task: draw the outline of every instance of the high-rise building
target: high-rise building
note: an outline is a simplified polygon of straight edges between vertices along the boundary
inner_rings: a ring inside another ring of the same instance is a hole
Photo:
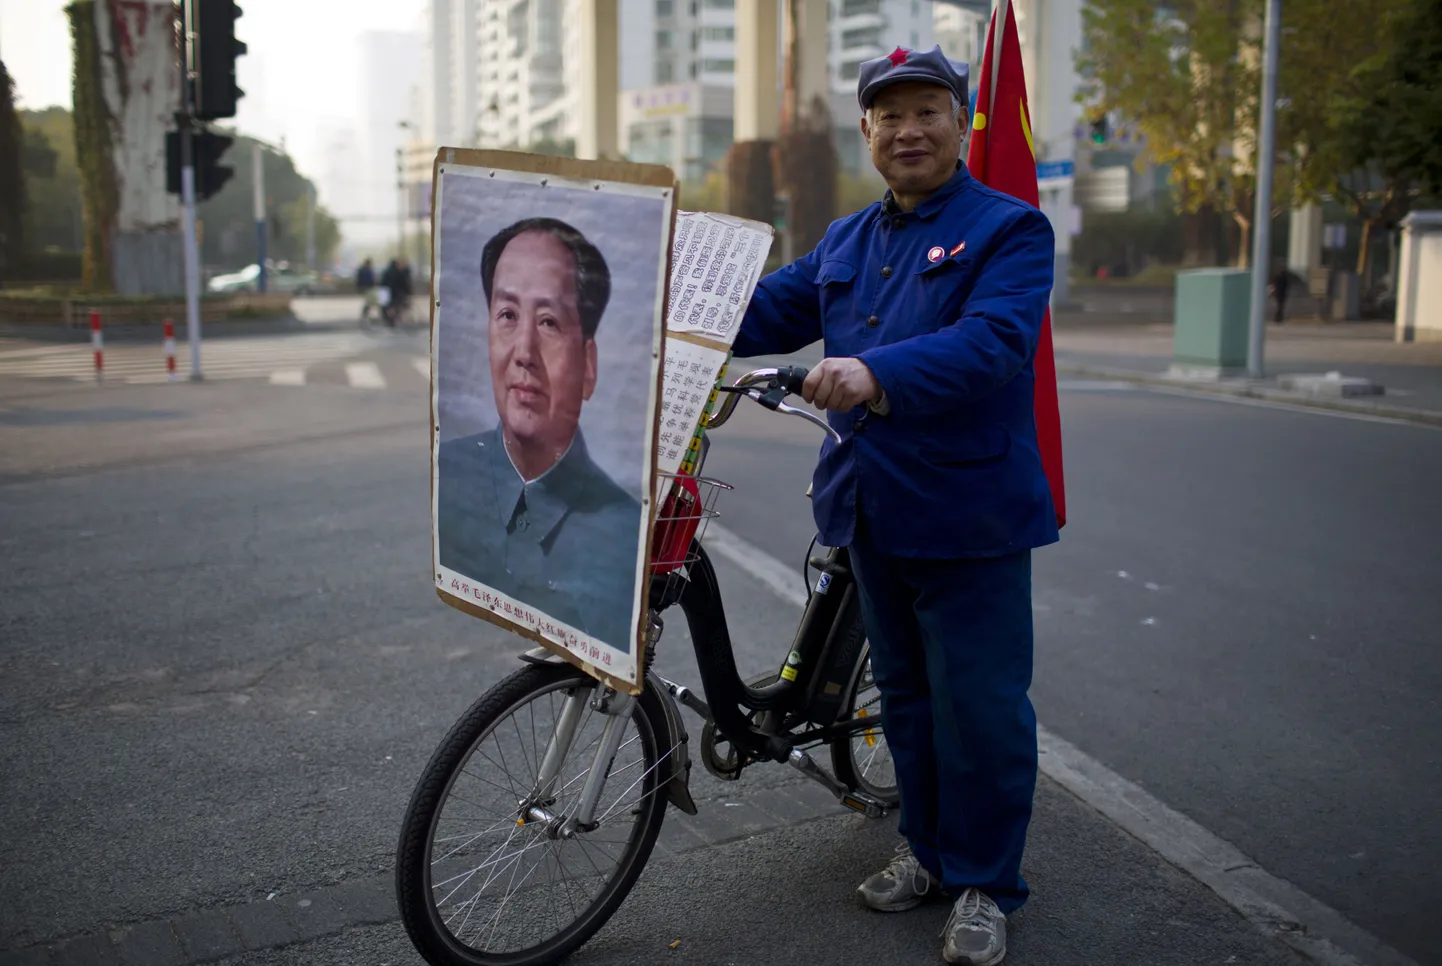
[[[452,130],[453,82],[452,53],[455,45],[451,35],[451,12],[453,0],[428,0],[421,20],[423,72],[422,77],[423,112],[421,138],[432,144],[447,143]]]
[[[477,0],[475,17],[478,46],[476,123],[482,147],[528,147],[544,141],[559,142],[574,136],[563,68],[567,36],[577,17],[566,17],[567,0]]]
[[[416,107],[421,86],[422,38],[417,32],[375,31],[362,34],[362,78],[358,88],[364,92],[365,105],[362,117],[364,128],[362,135],[363,153],[359,160],[360,173],[357,180],[366,216],[395,218],[399,212],[400,194],[397,184],[397,151],[414,136],[403,126],[419,127]]]

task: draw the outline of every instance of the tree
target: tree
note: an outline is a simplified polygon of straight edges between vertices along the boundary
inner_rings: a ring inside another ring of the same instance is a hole
[[[217,194],[198,205],[197,218],[203,223],[202,262],[232,270],[254,262],[257,255],[256,230],[253,205],[253,145],[260,142],[267,217],[267,258],[304,263],[306,252],[306,198],[312,187],[311,182],[298,173],[289,154],[229,129],[225,133],[234,140],[221,162],[233,170],[233,175]],[[315,235],[317,259],[322,264],[331,260],[340,243],[339,225],[323,206],[317,205]]]
[[[1279,112],[1278,141],[1285,145],[1298,203],[1316,203],[1330,197],[1347,207],[1363,225],[1356,269],[1366,288],[1370,270],[1373,233],[1397,222],[1408,208],[1413,176],[1401,162],[1407,150],[1394,139],[1426,105],[1389,104],[1390,78],[1399,69],[1404,39],[1398,35],[1399,23],[1409,23],[1419,4],[1410,0],[1350,0],[1342,5],[1326,0],[1289,0],[1288,17],[1295,26],[1285,38],[1279,70],[1280,92],[1286,105]]]
[[[1442,199],[1442,0],[1410,0],[1389,5],[1384,34],[1390,57],[1376,56],[1360,69],[1368,94],[1349,105],[1350,121],[1359,126],[1359,137],[1371,141],[1380,160],[1401,176],[1416,182],[1427,196]]]
[[[69,252],[81,252],[84,242],[79,181],[71,113],[62,107],[50,107],[39,111],[20,111],[20,118],[25,134],[25,151],[23,161],[27,202],[24,231],[28,246],[32,251],[59,250]]]
[[[1220,211],[1236,223],[1241,232],[1238,264],[1246,265],[1255,177],[1254,162],[1260,78],[1262,0],[1179,0],[1162,7],[1152,0],[1091,0],[1082,12],[1083,42],[1075,60],[1083,81],[1077,97],[1095,116],[1112,112],[1128,120],[1142,136],[1145,154],[1152,163],[1169,167],[1179,211],[1194,214]],[[1287,197],[1286,182],[1278,184],[1277,199]]]
[[[24,135],[15,106],[13,82],[4,64],[0,60],[0,198],[5,199],[0,206],[0,278],[8,277],[20,262],[24,252],[24,214],[26,206],[26,188],[22,165],[24,153]]]

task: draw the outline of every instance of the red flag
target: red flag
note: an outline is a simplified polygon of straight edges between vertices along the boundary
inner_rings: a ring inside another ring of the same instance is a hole
[[[995,11],[990,26],[979,80],[975,114],[967,164],[971,174],[984,184],[1034,206],[1039,206],[1039,189],[1021,53],[1015,17],[1010,0],[1002,0],[998,7],[1005,16],[998,61],[993,62],[997,55]],[[1049,483],[1059,526],[1066,523],[1060,416],[1049,306],[1045,313],[1033,365],[1035,380],[1034,406],[1039,449],[1044,471]]]

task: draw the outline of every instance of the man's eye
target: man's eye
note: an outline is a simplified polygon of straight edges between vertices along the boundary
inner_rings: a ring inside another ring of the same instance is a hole
[[[513,309],[506,308],[501,310],[498,315],[498,319],[506,321],[515,321],[516,315]]]

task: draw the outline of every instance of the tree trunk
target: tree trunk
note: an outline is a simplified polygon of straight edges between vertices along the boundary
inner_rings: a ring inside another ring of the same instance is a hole
[[[770,224],[774,222],[775,190],[772,155],[773,142],[768,141],[735,142],[728,151],[725,164],[726,174],[726,209],[729,214]]]
[[[799,118],[777,144],[776,158],[779,185],[791,200],[787,227],[791,235],[791,255],[798,257],[812,251],[822,238],[832,221],[835,209],[838,161],[832,137],[832,120],[826,101],[819,96],[814,98],[808,112]]]

